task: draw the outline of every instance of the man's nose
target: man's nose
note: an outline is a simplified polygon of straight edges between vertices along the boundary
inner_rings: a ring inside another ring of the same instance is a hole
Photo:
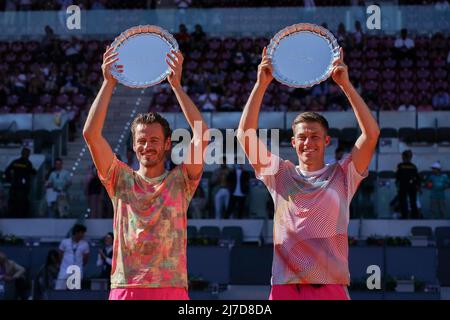
[[[144,146],[145,150],[148,150],[153,149],[153,144],[151,142],[147,142]]]
[[[308,137],[307,136],[304,142],[304,145],[311,145],[312,143],[312,139]]]

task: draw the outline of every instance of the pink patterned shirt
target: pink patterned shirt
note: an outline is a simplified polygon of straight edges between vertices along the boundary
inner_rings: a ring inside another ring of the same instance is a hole
[[[114,209],[114,238],[111,279],[111,288],[132,288],[178,287],[187,288],[186,244],[187,212],[189,203],[201,179],[189,180],[185,165],[180,165],[159,177],[150,179],[140,175],[115,157],[106,177],[99,177],[109,193]]]
[[[291,162],[272,155],[272,168],[278,168],[273,174],[256,176],[265,183],[273,199],[275,207],[274,224],[274,254],[272,268],[272,284],[349,284],[348,253],[348,239],[349,205],[360,183],[367,175],[367,171],[361,176],[355,169],[350,154],[337,163],[328,165],[311,176],[302,174],[296,166]]]

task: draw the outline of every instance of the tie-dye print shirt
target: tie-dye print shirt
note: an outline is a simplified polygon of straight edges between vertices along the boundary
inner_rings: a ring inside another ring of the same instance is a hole
[[[367,171],[361,175],[356,171],[350,155],[338,162],[327,166],[312,176],[304,176],[292,162],[280,159],[277,155],[272,155],[272,168],[278,168],[271,174],[256,177],[265,183],[273,199],[275,208],[274,223],[274,255],[272,267],[272,284],[349,284],[348,253],[348,239],[349,205],[362,179],[367,176]]]
[[[189,203],[198,185],[200,178],[190,181],[184,164],[178,166],[159,177],[149,179],[140,175],[115,157],[106,177],[100,177],[113,203],[114,213],[113,227],[114,231],[114,238],[111,281],[111,288],[122,288],[141,287],[145,288],[158,287],[187,287],[186,245],[187,211]]]

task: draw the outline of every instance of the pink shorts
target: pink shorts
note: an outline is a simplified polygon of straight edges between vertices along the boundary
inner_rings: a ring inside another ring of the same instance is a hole
[[[110,290],[109,300],[189,300],[188,292],[186,288],[115,288]]]
[[[313,285],[305,284],[287,284],[285,285],[273,285],[270,293],[269,300],[350,300],[350,298],[346,286],[342,285],[334,284],[323,285],[318,287]]]

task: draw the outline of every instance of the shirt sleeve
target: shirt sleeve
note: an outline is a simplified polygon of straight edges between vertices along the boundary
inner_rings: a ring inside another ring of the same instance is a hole
[[[275,189],[275,178],[276,174],[280,171],[280,167],[284,164],[284,160],[280,158],[280,157],[274,154],[271,154],[270,162],[270,166],[261,169],[261,172],[257,173],[255,171],[255,177],[259,180],[260,180],[266,185],[269,190],[271,190]]]
[[[83,242],[83,249],[82,253],[85,254],[89,254],[90,250],[90,248],[88,242]]]
[[[368,176],[368,168],[361,174],[357,171],[354,165],[351,154],[347,154],[343,159],[338,162],[340,166],[344,172],[346,179],[347,190],[348,200],[350,201],[354,195],[361,181]]]
[[[187,170],[186,166],[183,162],[179,167],[180,167],[181,173],[185,186],[186,186],[187,196],[188,199],[191,200],[197,188],[203,174],[203,170],[197,179],[190,179]]]
[[[64,240],[62,240],[59,246],[59,250],[63,252],[67,251],[66,250],[66,241]]]
[[[128,168],[126,164],[122,162],[117,159],[116,155],[114,155],[112,163],[106,175],[107,176],[102,176],[100,172],[98,172],[98,175],[100,180],[104,186],[108,193],[111,198],[113,198],[116,194],[118,183],[120,179],[121,173],[125,171],[127,167]],[[130,167],[129,170],[131,170]]]
[[[99,254],[101,253],[97,254],[97,257],[96,266],[99,267],[103,265],[103,261],[101,255]]]

